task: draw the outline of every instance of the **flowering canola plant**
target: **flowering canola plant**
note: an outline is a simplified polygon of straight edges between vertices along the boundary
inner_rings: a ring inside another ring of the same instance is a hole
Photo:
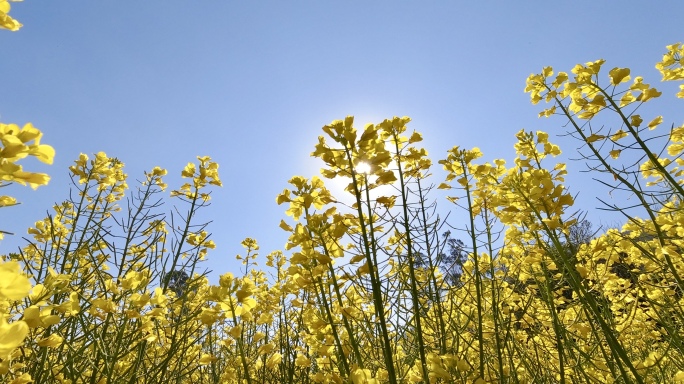
[[[481,150],[453,147],[439,163],[447,175],[436,188],[430,180],[433,165],[421,143],[422,134],[409,130],[409,117],[396,117],[358,129],[352,116],[326,124],[311,155],[322,160],[321,177],[293,176],[275,202],[287,206],[280,227],[289,237],[284,249],[262,256],[256,239],[244,239],[240,273],[225,273],[212,285],[202,264],[216,246],[207,223],[198,222],[198,212],[210,206],[211,189],[222,185],[216,162],[201,156],[180,171],[181,185],[167,192],[167,171],[156,166],[131,186],[122,161],[104,154],[80,155],[69,169],[74,193],[28,230],[30,241],[18,252],[4,255],[0,264],[0,378],[11,383],[209,382],[214,383],[644,383],[684,382],[684,284],[682,190],[684,126],[674,126],[660,135],[665,117],[638,115],[639,105],[654,101],[663,94],[624,67],[602,72],[602,59],[556,74],[550,67],[528,77],[526,89],[533,103],[551,104],[539,114],[546,117],[561,116],[581,144],[583,159],[611,191],[628,193],[639,203],[624,206],[606,201],[606,208],[621,211],[627,219],[624,226],[578,242],[573,236],[583,217],[572,213],[573,195],[565,185],[566,165],[552,162],[562,152],[546,132],[517,132],[514,161],[484,161]],[[24,173],[14,162],[29,155],[50,163],[55,151],[40,143],[41,133],[31,126],[0,125],[2,181],[42,185],[48,176]],[[442,219],[430,194],[436,189],[447,190],[450,206],[464,213],[465,223],[456,227],[465,241],[457,250],[449,233],[441,234]],[[666,82],[682,80],[682,44],[673,44],[657,66]],[[325,179],[344,179],[346,196],[334,196],[326,186]],[[652,149],[660,139],[665,151]],[[0,2],[1,17],[10,10]]]

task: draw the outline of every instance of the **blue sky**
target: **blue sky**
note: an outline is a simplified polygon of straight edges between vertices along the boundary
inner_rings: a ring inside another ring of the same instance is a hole
[[[324,124],[355,114],[357,127],[394,116],[411,116],[411,128],[423,132],[424,144],[435,163],[453,146],[480,147],[487,158],[513,158],[514,134],[522,128],[563,134],[562,119],[537,119],[540,106],[532,106],[524,90],[526,76],[548,65],[567,72],[577,63],[606,58],[605,68],[627,67],[653,85],[661,82],[654,66],[669,44],[684,40],[681,25],[684,2],[598,1],[551,2],[547,1],[424,1],[288,1],[46,1],[28,0],[13,4],[12,15],[25,25],[19,32],[0,31],[1,62],[0,122],[32,123],[44,132],[43,140],[58,151],[54,165],[47,167],[35,161],[23,161],[25,168],[50,173],[51,185],[34,190],[12,187],[5,190],[22,201],[22,205],[0,210],[1,229],[18,233],[0,243],[0,253],[12,251],[21,243],[20,236],[54,204],[68,197],[68,167],[79,154],[103,151],[124,161],[131,180],[157,165],[169,169],[169,186],[180,185],[180,170],[198,155],[208,155],[218,162],[224,187],[213,192],[213,204],[206,217],[214,221],[210,228],[218,247],[209,257],[208,269],[237,272],[236,254],[243,252],[239,242],[246,237],[257,238],[264,254],[283,247],[287,235],[277,227],[287,207],[276,205],[275,199],[293,175],[315,176],[322,164],[309,156]],[[576,208],[588,210],[591,222],[609,224],[620,219],[595,210],[596,196],[607,197],[605,189],[590,187],[590,175],[577,173],[584,165],[571,163],[570,191],[580,193]],[[667,122],[681,123],[681,100],[673,99],[674,86],[656,85],[666,92],[656,106]],[[577,143],[565,138],[554,138],[568,157],[573,155]],[[443,175],[436,165],[434,183],[441,183]]]

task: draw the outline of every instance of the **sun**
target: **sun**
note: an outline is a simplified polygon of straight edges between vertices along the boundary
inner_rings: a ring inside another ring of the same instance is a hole
[[[356,165],[355,169],[357,173],[366,174],[367,174],[370,172],[370,168],[371,168],[369,164],[365,162],[360,162]]]

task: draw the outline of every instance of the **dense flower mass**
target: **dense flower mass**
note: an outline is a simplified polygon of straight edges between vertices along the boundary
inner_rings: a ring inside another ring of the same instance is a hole
[[[179,172],[185,183],[167,193],[167,171],[156,166],[131,186],[122,161],[100,152],[91,157],[82,153],[69,169],[75,192],[27,231],[31,238],[19,252],[3,255],[0,265],[0,379],[12,383],[206,382],[211,383],[661,383],[684,382],[684,212],[681,208],[684,125],[660,134],[665,117],[638,115],[639,106],[663,95],[625,67],[604,71],[602,59],[555,74],[550,66],[528,78],[526,88],[533,104],[549,103],[539,116],[561,116],[582,146],[581,155],[601,184],[629,194],[628,206],[607,202],[605,208],[620,211],[627,219],[623,226],[593,233],[581,215],[573,211],[574,198],[565,183],[566,165],[552,162],[562,152],[546,132],[517,132],[514,161],[484,161],[481,149],[453,147],[439,163],[447,175],[436,189],[431,182],[432,165],[418,132],[409,130],[409,117],[395,117],[357,130],[352,116],[326,124],[311,155],[322,160],[321,177],[294,176],[275,202],[287,205],[280,226],[289,236],[285,249],[262,256],[256,239],[244,239],[240,273],[225,273],[212,285],[201,265],[216,246],[207,223],[198,223],[198,212],[209,206],[211,188],[222,186],[216,162],[202,156]],[[0,180],[37,186],[47,182],[47,176],[24,172],[15,162],[30,155],[50,164],[55,150],[40,143],[41,133],[33,126],[0,125]],[[450,207],[463,212],[463,224],[451,223],[464,242],[441,230],[444,223],[430,194],[435,189],[447,190]],[[665,80],[682,80],[682,44],[673,44],[657,66]],[[324,179],[343,179],[346,196],[333,196]],[[7,15],[7,2],[0,0],[0,18]],[[11,198],[1,197],[0,204],[9,206]]]

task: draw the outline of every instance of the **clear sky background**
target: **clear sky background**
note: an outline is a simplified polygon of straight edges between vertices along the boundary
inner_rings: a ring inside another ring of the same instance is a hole
[[[2,191],[18,198],[22,205],[0,210],[0,228],[17,233],[0,243],[0,254],[15,250],[30,225],[43,217],[53,204],[68,198],[68,167],[79,154],[103,151],[124,161],[131,181],[157,165],[169,169],[169,187],[181,185],[180,170],[198,155],[208,155],[218,162],[224,187],[213,191],[213,206],[205,212],[217,247],[206,266],[218,273],[238,270],[234,255],[243,252],[239,241],[248,236],[259,240],[262,255],[283,247],[287,234],[277,227],[287,207],[276,205],[275,199],[293,175],[315,176],[322,164],[309,156],[324,124],[355,114],[357,127],[395,116],[411,116],[410,128],[423,132],[425,146],[435,164],[452,146],[481,147],[486,159],[514,157],[514,135],[519,129],[547,130],[570,158],[578,144],[569,139],[553,137],[564,132],[563,119],[537,119],[541,106],[532,106],[523,90],[527,76],[547,65],[567,72],[577,63],[606,58],[605,70],[625,65],[665,92],[656,105],[667,123],[681,124],[682,101],[674,99],[675,85],[663,85],[654,67],[668,44],[683,41],[683,1],[470,1],[155,1],[29,0],[14,4],[10,14],[25,25],[19,32],[0,31],[0,122],[32,123],[44,132],[43,142],[53,145],[57,153],[54,165],[47,167],[35,161],[22,161],[25,169],[49,172],[53,181],[37,190],[11,187]],[[596,224],[613,224],[621,219],[596,210],[596,196],[607,197],[606,189],[591,186],[591,175],[577,173],[585,166],[570,163],[569,190],[579,194],[576,208],[589,211],[588,218]],[[434,183],[442,182],[443,174],[436,164]]]

